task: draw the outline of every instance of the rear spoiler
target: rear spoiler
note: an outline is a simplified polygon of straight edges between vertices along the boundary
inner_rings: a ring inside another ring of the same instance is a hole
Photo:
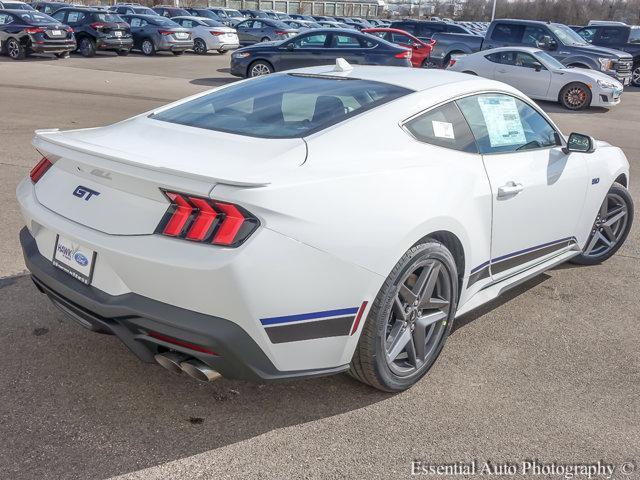
[[[58,129],[42,129],[34,131],[35,135],[31,143],[37,151],[44,155],[43,151],[56,156],[82,161],[84,155],[101,158],[118,163],[129,165],[139,168],[149,170],[149,165],[136,160],[134,156],[127,156],[126,153],[104,147],[75,140],[65,139],[59,134],[63,133]],[[161,167],[153,167],[153,171],[186,178],[218,184],[250,188],[263,187],[269,185],[270,181],[258,179],[252,180],[239,180],[228,178],[191,174],[187,172]]]

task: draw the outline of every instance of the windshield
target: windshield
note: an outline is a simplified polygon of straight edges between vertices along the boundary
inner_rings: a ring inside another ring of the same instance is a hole
[[[145,7],[132,7],[132,9],[135,13],[139,14],[152,15],[156,16],[157,14],[156,12],[149,8]]]
[[[19,17],[27,23],[34,25],[38,25],[59,24],[59,21],[45,14],[34,11],[24,11],[24,13],[20,13]]]
[[[120,23],[124,23],[124,20],[122,19],[117,15],[109,13],[94,13],[92,18],[96,21],[105,22]]]
[[[570,46],[584,46],[589,45],[583,38],[570,28],[564,25],[551,24],[547,26],[557,38],[564,44]]]
[[[561,69],[566,68],[565,66],[553,57],[547,53],[543,51],[539,51],[534,54],[546,64],[551,67]]]
[[[225,12],[227,16],[232,17],[236,17],[241,18],[244,16],[237,10],[226,10]]]
[[[248,82],[230,86],[151,116],[157,120],[211,130],[264,138],[290,138],[303,137],[365,111],[405,95],[413,91],[397,86],[373,81],[324,76],[316,76],[296,74],[274,74],[255,79]]]

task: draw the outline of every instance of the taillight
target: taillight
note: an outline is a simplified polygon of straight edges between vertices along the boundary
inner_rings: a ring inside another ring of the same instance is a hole
[[[404,59],[411,59],[412,55],[412,54],[411,50],[406,50],[404,51],[399,53],[395,55],[395,58]]]
[[[431,47],[435,47],[437,44],[437,40],[435,39],[431,39],[430,43]]]
[[[162,35],[170,35],[174,33],[173,31],[161,30],[158,32]]]
[[[450,59],[449,65],[447,66],[451,67],[455,65],[457,61],[456,59]]]
[[[74,32],[73,28],[69,27],[66,27],[66,31],[69,33],[73,33]]]
[[[243,243],[259,226],[259,220],[240,206],[226,202],[169,191],[163,191],[171,204],[157,228],[156,233],[198,242],[223,246],[236,247]]]
[[[90,23],[90,27],[96,30],[102,29],[107,27],[107,25],[105,23],[101,22],[96,22],[91,24]]]
[[[219,36],[224,34],[224,32],[212,31],[210,31],[211,34],[215,36]]]
[[[276,31],[275,33],[278,35],[287,35],[287,32],[285,31]]]
[[[52,165],[52,163],[44,156],[32,169],[30,172],[30,176],[31,180],[34,184],[38,182],[41,177],[45,174]]]
[[[45,31],[45,29],[40,27],[30,27],[25,29],[25,32],[31,34],[41,33]]]

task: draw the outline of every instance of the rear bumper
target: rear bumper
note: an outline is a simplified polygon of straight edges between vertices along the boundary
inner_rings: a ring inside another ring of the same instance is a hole
[[[220,51],[227,51],[236,49],[240,48],[240,47],[239,43],[221,43],[215,48]]]
[[[104,50],[127,50],[132,48],[133,44],[133,39],[130,37],[126,38],[98,38],[96,42],[96,48]]]
[[[55,41],[47,42],[40,44],[34,43],[32,42],[31,46],[31,50],[36,53],[59,53],[70,52],[76,49],[76,40],[68,40],[66,41]]]
[[[26,227],[20,231],[20,239],[26,264],[39,291],[45,294],[57,305],[80,323],[87,322],[93,326],[114,334],[143,362],[153,362],[156,353],[170,349],[185,353],[202,361],[227,378],[257,381],[272,381],[329,375],[348,370],[348,365],[322,369],[279,371],[247,332],[236,324],[225,319],[184,309],[135,294],[110,295],[94,287],[82,284],[55,267],[47,258],[40,254],[35,240]],[[149,336],[150,331],[205,347],[219,355],[211,355],[168,343]]]
[[[156,50],[175,51],[182,51],[189,50],[193,49],[194,44],[193,40],[182,41],[178,41],[166,39],[162,38]]]

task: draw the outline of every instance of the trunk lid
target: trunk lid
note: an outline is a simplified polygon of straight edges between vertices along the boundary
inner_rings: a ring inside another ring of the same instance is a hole
[[[38,201],[51,210],[73,221],[109,234],[128,235],[152,234],[170,205],[162,190],[176,191],[207,198],[216,184],[226,184],[249,188],[268,185],[277,174],[295,169],[306,160],[306,143],[301,139],[259,139],[173,124],[144,117],[139,117],[106,127],[71,131],[38,131],[33,143],[37,150],[52,161],[55,165],[34,185]]]

